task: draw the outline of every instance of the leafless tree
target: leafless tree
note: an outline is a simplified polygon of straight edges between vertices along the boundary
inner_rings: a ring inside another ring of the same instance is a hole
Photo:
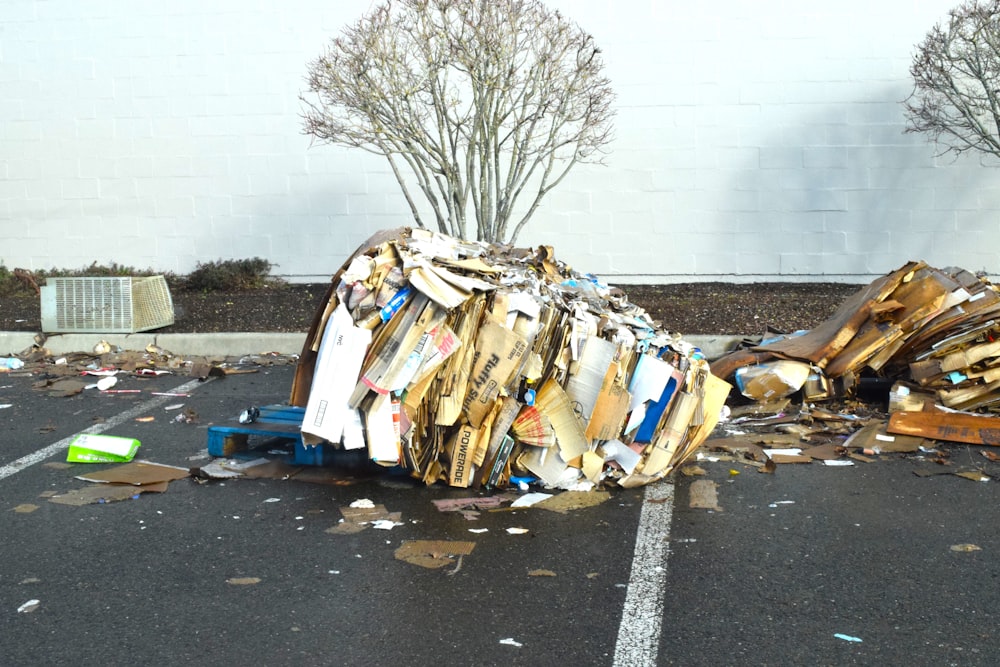
[[[537,0],[388,0],[348,27],[308,67],[309,94],[302,94],[304,131],[320,142],[361,148],[386,157],[419,227],[426,227],[414,196],[414,185],[425,197],[441,232],[470,239],[467,223],[470,207],[476,224],[475,239],[513,243],[546,194],[562,181],[575,163],[601,161],[611,136],[614,94],[603,72],[603,59],[590,34]]]
[[[968,0],[950,11],[948,20],[936,25],[917,48],[910,70],[915,89],[904,103],[908,118],[907,132],[926,132],[941,148],[941,154],[974,151],[1000,157],[1000,0]]]

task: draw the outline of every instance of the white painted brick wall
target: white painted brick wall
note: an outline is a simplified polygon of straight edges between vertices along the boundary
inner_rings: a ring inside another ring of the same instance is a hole
[[[813,3],[779,0],[767,3],[723,2],[549,0],[595,36],[618,96],[616,138],[604,166],[581,165],[547,198],[519,242],[525,245],[548,244],[572,266],[618,283],[693,280],[840,280],[863,283],[912,259],[994,272],[1000,269],[1000,191],[994,170],[974,159],[940,160],[922,135],[905,134],[901,102],[911,90],[908,69],[914,47],[955,0]],[[113,0],[4,0],[0,23],[0,260],[9,268],[73,268],[108,262],[184,273],[201,261],[263,256],[290,280],[326,280],[369,233],[411,223],[408,208],[384,161],[359,150],[313,145],[301,133],[299,100],[307,65],[340,30],[373,6],[373,0],[242,1],[123,3]]]

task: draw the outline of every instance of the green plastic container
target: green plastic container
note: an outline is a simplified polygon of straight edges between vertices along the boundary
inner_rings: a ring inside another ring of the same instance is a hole
[[[67,458],[67,462],[78,463],[119,463],[132,461],[140,445],[140,440],[125,437],[91,434],[79,434],[70,441]]]

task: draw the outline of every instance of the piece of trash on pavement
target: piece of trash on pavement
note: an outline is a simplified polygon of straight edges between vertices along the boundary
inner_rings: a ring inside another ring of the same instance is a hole
[[[519,642],[512,638],[504,638],[498,642],[503,645],[507,645],[520,648],[524,645],[520,642]]]
[[[254,585],[260,583],[261,579],[258,577],[234,577],[226,580],[226,583],[233,585]]]
[[[20,513],[22,514],[34,512],[35,510],[40,509],[38,505],[28,503],[20,504],[13,508],[14,513]]]
[[[33,599],[24,603],[17,608],[17,613],[30,613],[34,611],[39,607],[40,603],[39,599]]]
[[[788,396],[798,391],[804,385],[812,370],[809,364],[796,361],[779,360],[751,366],[745,366],[737,370],[735,374],[735,382],[741,393],[748,398],[761,402],[777,400]]]
[[[522,495],[511,503],[511,508],[527,508],[537,503],[552,497],[553,494],[538,492],[533,492]]]
[[[81,506],[91,504],[104,504],[138,498],[140,494],[148,492],[163,492],[167,490],[167,482],[155,484],[150,484],[137,487],[129,485],[109,484],[94,485],[79,489],[73,490],[53,496],[48,500],[52,503],[75,506]]]
[[[391,529],[401,524],[401,512],[389,512],[384,505],[371,503],[370,507],[366,505],[372,501],[368,501],[357,506],[341,507],[340,511],[343,517],[342,521],[324,532],[332,534],[352,534],[360,532],[370,527],[381,529]]]
[[[24,368],[24,361],[16,357],[6,357],[4,358],[0,358],[0,370],[18,370]]]
[[[471,554],[475,546],[475,542],[463,541],[435,540],[413,540],[405,542],[393,552],[396,559],[426,568],[433,569],[444,567],[455,562],[455,559]]]
[[[557,576],[555,572],[551,570],[545,569],[536,569],[528,571],[528,576],[533,577],[555,577]]]
[[[860,638],[848,635],[841,633],[835,633],[834,637],[845,641],[857,643],[861,643],[863,640]]]
[[[579,491],[565,491],[559,494],[543,499],[532,505],[532,509],[542,509],[564,514],[568,512],[598,505],[610,499],[611,495],[606,491],[593,491],[589,492]]]
[[[67,461],[73,463],[117,463],[131,461],[140,446],[140,441],[132,438],[99,434],[79,434],[70,441],[67,456]]]
[[[98,483],[111,484],[124,484],[134,486],[143,486],[179,480],[191,475],[189,469],[145,461],[134,461],[116,467],[96,472],[76,476],[76,479]]]
[[[979,546],[974,544],[967,543],[966,543],[952,545],[950,548],[951,551],[960,552],[971,552],[983,550]]]
[[[691,483],[689,490],[690,497],[689,502],[689,507],[697,509],[707,509],[715,511],[722,511],[718,504],[717,491],[717,483],[711,480],[698,480]]]
[[[518,535],[525,534],[529,533],[529,529],[518,527],[508,527],[506,530],[507,533],[513,535]]]

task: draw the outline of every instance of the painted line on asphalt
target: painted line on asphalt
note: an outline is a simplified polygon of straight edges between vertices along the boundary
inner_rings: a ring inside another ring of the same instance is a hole
[[[175,398],[168,396],[158,396],[110,418],[103,422],[92,426],[78,433],[74,434],[18,459],[11,463],[0,467],[0,480],[7,478],[68,448],[69,444],[73,438],[80,434],[100,434],[135,418]],[[203,380],[192,380],[171,390],[170,393],[189,393],[199,386],[214,379],[210,377]]]
[[[653,667],[657,664],[663,621],[669,542],[674,500],[674,484],[669,481],[645,487],[644,501],[641,510],[630,577],[615,649],[613,667]]]

